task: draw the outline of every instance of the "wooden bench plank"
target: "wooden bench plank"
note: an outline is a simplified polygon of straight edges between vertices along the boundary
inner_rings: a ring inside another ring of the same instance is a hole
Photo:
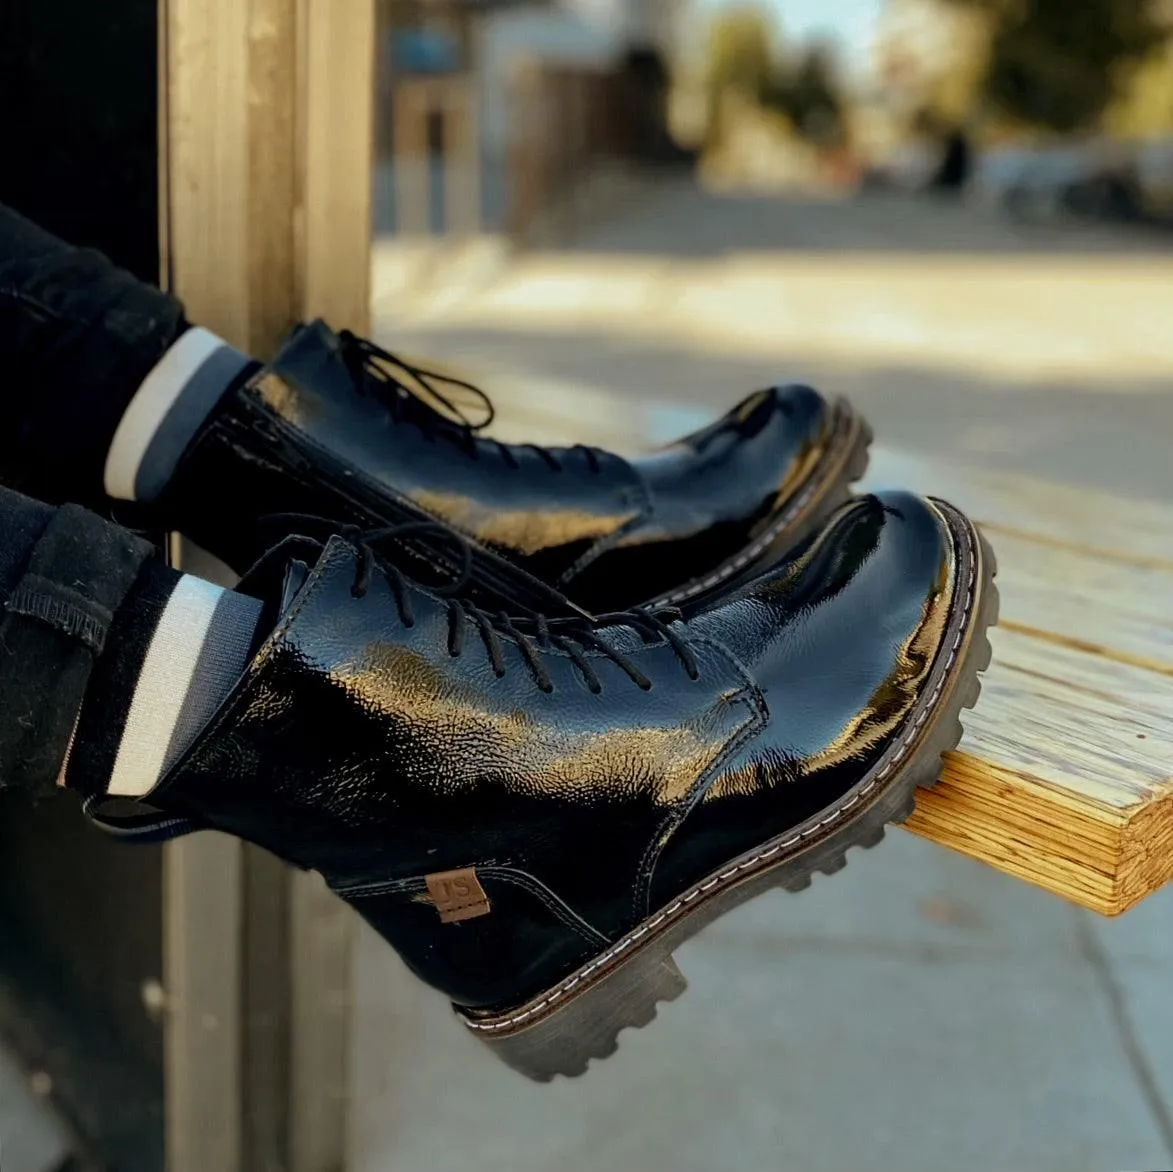
[[[975,758],[1031,776],[1080,797],[1124,812],[1159,796],[1173,779],[1173,679],[1003,628],[993,632],[995,661],[983,679],[982,701],[966,718],[968,730],[960,748]]]
[[[988,537],[996,546],[1000,566],[999,585],[1004,600],[1003,625],[1170,676],[1173,672],[1173,566],[1139,565],[1028,539],[984,525]]]
[[[1173,877],[1173,843],[1166,851],[1173,829],[1173,678],[1002,628],[993,633],[994,660],[983,681],[982,701],[965,718],[966,732],[958,751],[948,756],[942,782],[921,794],[909,829],[1106,914],[1118,914]]]
[[[980,521],[999,554],[1002,625],[994,635],[995,658],[979,706],[966,719],[967,735],[938,789],[922,796],[910,828],[1107,914],[1118,914],[1173,878],[1173,610],[1173,508],[1154,502],[1135,501],[960,464],[879,450],[867,483],[894,482],[948,497]]]
[[[986,526],[995,542],[1001,533],[1026,536],[1136,564],[1155,564],[1173,567],[1173,508],[1157,502],[1130,500],[1102,492],[1051,483],[1023,475],[985,469],[979,465],[951,460],[945,461],[878,447],[874,452],[866,484],[870,487],[895,484],[947,498]]]

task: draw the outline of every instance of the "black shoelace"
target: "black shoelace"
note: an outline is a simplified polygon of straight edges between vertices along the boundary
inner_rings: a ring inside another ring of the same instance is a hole
[[[538,444],[509,444],[480,435],[495,419],[495,409],[487,394],[480,388],[456,377],[419,367],[348,330],[339,333],[341,354],[357,391],[374,395],[391,413],[396,422],[408,422],[418,427],[430,441],[440,437],[456,444],[471,458],[478,458],[478,444],[490,444],[509,467],[516,470],[521,467],[515,451],[525,449],[536,453],[553,472],[563,471],[565,457],[571,453],[580,454],[591,474],[600,472],[602,450],[579,444],[565,449],[553,450]],[[484,419],[474,422],[442,391],[441,387],[455,388],[470,393],[483,409]]]
[[[455,658],[464,654],[470,629],[483,644],[496,677],[501,679],[507,672],[503,639],[516,644],[541,691],[550,694],[555,689],[542,654],[556,649],[572,660],[592,694],[600,694],[604,687],[588,655],[593,649],[614,663],[642,690],[652,690],[652,682],[624,652],[620,651],[599,634],[601,628],[625,626],[636,631],[647,645],[659,639],[671,647],[691,680],[699,679],[698,663],[688,643],[669,625],[683,617],[677,608],[615,612],[588,619],[574,617],[553,619],[532,612],[519,616],[485,610],[457,594],[469,581],[472,564],[472,548],[461,536],[440,523],[410,522],[368,530],[308,514],[277,514],[264,521],[301,534],[318,544],[316,535],[335,534],[349,543],[357,553],[356,575],[351,590],[356,599],[366,596],[378,570],[391,590],[401,622],[408,629],[415,625],[411,580],[396,565],[378,554],[378,547],[414,535],[428,533],[456,551],[460,568],[451,583],[428,589],[446,599],[449,625],[448,654]],[[280,547],[270,551],[250,573],[273,556],[287,556]]]

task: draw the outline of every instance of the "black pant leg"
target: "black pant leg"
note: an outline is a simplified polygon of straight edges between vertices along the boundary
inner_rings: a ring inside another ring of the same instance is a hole
[[[174,298],[130,275],[93,250],[76,248],[47,233],[14,211],[0,204],[0,481],[54,503],[75,500],[98,503],[102,496],[102,473],[107,450],[123,413],[141,381],[186,326],[182,305]]]
[[[53,787],[64,761],[94,662],[101,653],[113,616],[154,552],[151,544],[73,504],[57,509],[0,488],[0,787],[19,787],[43,793]]]

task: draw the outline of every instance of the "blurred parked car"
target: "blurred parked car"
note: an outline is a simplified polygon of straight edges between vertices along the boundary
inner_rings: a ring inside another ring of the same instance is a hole
[[[1035,156],[1035,152],[1028,148],[1003,147],[981,153],[971,183],[971,197],[983,206],[993,209],[1004,209],[1011,193],[1021,186]]]
[[[1160,138],[1151,139],[1138,144],[1135,154],[1135,172],[1142,209],[1146,217],[1173,225],[1173,135]]]
[[[986,153],[977,167],[973,185],[974,196],[983,203],[1025,220],[1044,222],[1069,214],[1098,219],[1126,220],[1139,218],[1143,209],[1137,172],[1136,150],[1125,143],[1094,141],[1061,146],[1000,148]]]
[[[902,144],[882,162],[874,163],[863,170],[860,176],[859,190],[863,192],[893,191],[908,192],[918,192],[926,189],[939,165],[940,146],[924,140],[914,139]]]

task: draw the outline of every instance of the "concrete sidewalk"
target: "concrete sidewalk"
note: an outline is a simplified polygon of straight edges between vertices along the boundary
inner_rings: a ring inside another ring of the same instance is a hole
[[[773,892],[718,922],[677,954],[691,987],[647,1028],[623,1035],[618,1053],[577,1080],[535,1087],[509,1071],[461,1029],[443,1000],[417,984],[376,937],[364,935],[361,947],[356,1067],[355,1172],[587,1172],[594,1169],[749,1172],[767,1169],[988,1172],[995,1167],[1037,1172],[1092,1172],[1173,1167],[1173,1046],[1171,896],[1162,894],[1120,922],[1106,923],[1000,874],[897,830],[885,842],[798,897]]]
[[[50,1088],[45,1085],[46,1075],[30,1077],[20,1064],[0,1044],[0,1171],[5,1172],[62,1172],[73,1152],[72,1140],[64,1124],[56,1115],[45,1095]]]

